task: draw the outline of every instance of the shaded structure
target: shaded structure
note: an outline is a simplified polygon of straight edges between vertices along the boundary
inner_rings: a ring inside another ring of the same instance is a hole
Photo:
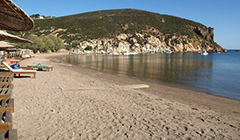
[[[26,31],[30,30],[34,27],[34,23],[32,19],[20,8],[13,2],[10,0],[0,0],[0,29],[5,30],[16,31]],[[25,43],[33,43],[33,42],[27,39],[22,38],[8,33],[6,31],[2,31],[0,30],[0,50],[3,51],[4,51],[8,50],[8,54],[10,50],[16,52],[16,49],[12,49],[15,47],[20,46],[18,45],[13,43],[5,42],[6,40],[11,41]],[[1,52],[1,54],[0,55],[5,54]]]
[[[34,27],[34,23],[32,19],[20,8],[13,2],[10,0],[0,0],[0,29],[15,31],[26,31],[30,30]]]
[[[9,48],[14,48],[18,46],[20,46],[14,43],[11,43],[3,41],[0,41],[0,50],[2,51],[3,50],[7,50]]]
[[[8,33],[0,30],[0,41],[4,40],[15,41],[25,43],[33,43],[33,42],[27,39],[22,38]]]
[[[15,58],[16,54],[16,48],[14,48],[19,46],[20,45],[13,43],[6,42],[4,41],[0,41],[0,60],[2,61],[3,58],[2,57],[3,55],[8,58],[12,58],[14,56]]]
[[[12,85],[11,82],[13,79],[13,74],[22,74],[22,73],[26,74],[26,72],[24,71],[19,71],[13,70],[15,71],[7,72],[1,72],[0,78],[0,82],[1,92],[6,93],[5,90],[9,91],[7,95],[7,96],[4,94],[0,94],[0,99],[1,104],[0,109],[0,122],[1,120],[0,127],[0,140],[17,140],[18,138],[17,134],[17,130],[12,128],[12,114],[14,110],[14,107],[13,100],[11,97],[12,92],[12,88],[10,89],[9,87],[14,87],[8,85]],[[19,31],[27,31],[32,29],[34,25],[34,23],[32,19],[21,9],[14,3],[10,0],[0,0],[0,29],[2,30]],[[1,40],[6,40],[32,43],[30,40],[24,39],[17,36],[12,35],[2,31],[0,31],[0,49],[5,51],[10,48],[17,46],[17,44],[9,43]],[[36,76],[36,72],[32,70],[33,71],[27,71],[27,73],[35,74],[34,75],[35,78]],[[15,49],[11,50],[11,49],[7,51],[16,51]],[[10,69],[11,71],[11,66]]]

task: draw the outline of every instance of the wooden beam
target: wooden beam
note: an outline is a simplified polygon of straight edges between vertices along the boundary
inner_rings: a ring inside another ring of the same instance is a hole
[[[10,123],[2,123],[4,124],[0,124],[0,130],[8,130],[12,129],[12,124]]]

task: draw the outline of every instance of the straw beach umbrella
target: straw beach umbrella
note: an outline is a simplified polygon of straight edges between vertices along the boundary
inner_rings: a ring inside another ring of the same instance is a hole
[[[0,41],[5,40],[9,40],[25,43],[31,43],[33,42],[27,39],[21,38],[17,36],[12,35],[6,32],[0,30]]]
[[[0,0],[0,29],[15,31],[26,31],[30,30],[34,27],[34,23],[32,19],[20,8],[14,3],[10,0]]]
[[[15,56],[16,56],[16,49],[17,51],[16,47],[19,47],[19,45],[14,43],[4,42],[6,41],[0,41],[0,58],[1,62],[3,60],[1,59],[12,58]],[[1,57],[4,55],[7,55],[3,58]],[[13,60],[18,61],[20,60],[16,60],[15,59]]]
[[[13,43],[6,42],[4,41],[0,41],[0,51],[5,50],[7,50],[9,48],[14,48],[18,46],[17,44]]]

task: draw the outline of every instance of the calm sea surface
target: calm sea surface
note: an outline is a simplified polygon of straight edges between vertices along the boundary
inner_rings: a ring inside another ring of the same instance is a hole
[[[190,87],[195,89],[199,89],[204,92],[212,94],[240,100],[240,51],[233,50],[226,53],[213,53],[206,56],[202,56],[197,53],[188,53],[166,54],[142,54],[125,56],[121,55],[120,56],[95,54],[75,55],[70,55],[63,58],[66,62],[79,66],[93,69],[104,72],[115,74],[125,75],[142,79],[158,81],[168,84],[172,84],[185,87]]]

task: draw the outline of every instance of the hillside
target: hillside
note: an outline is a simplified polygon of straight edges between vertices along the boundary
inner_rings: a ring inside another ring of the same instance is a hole
[[[80,14],[56,18],[39,20],[35,20],[35,27],[30,32],[22,33],[22,37],[28,37],[31,33],[38,36],[45,35],[54,35],[59,37],[64,40],[65,43],[70,44],[74,47],[84,48],[90,46],[97,51],[133,51],[144,52],[145,49],[152,51],[158,51],[165,47],[169,47],[169,50],[174,52],[183,51],[192,51],[203,50],[205,49],[211,51],[222,51],[222,48],[214,42],[213,38],[214,36],[213,29],[196,22],[181,18],[167,15],[162,15],[150,12],[130,9],[125,9],[121,10],[113,10],[99,11]],[[120,49],[121,45],[119,43],[125,44],[125,49]],[[156,47],[159,49],[152,50],[151,47]],[[146,46],[150,45],[150,49]],[[133,50],[134,48],[138,48],[137,50]]]

